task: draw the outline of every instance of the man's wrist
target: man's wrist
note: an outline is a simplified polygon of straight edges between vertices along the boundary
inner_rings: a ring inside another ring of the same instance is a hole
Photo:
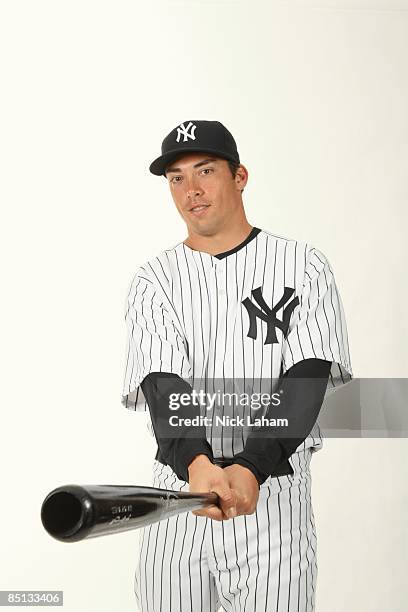
[[[200,454],[195,455],[193,459],[190,462],[188,466],[188,471],[189,473],[196,468],[199,467],[205,466],[213,463],[209,457],[208,455],[200,453]]]
[[[234,463],[235,465],[239,465],[250,470],[256,479],[258,483],[259,487],[266,480],[268,476],[260,473],[256,466],[254,464],[242,457],[235,457],[234,459]]]

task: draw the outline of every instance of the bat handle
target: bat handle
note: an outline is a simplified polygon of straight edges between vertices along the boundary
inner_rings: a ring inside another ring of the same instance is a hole
[[[207,506],[208,505],[213,505],[220,506],[220,499],[218,494],[214,492],[210,492],[206,493],[203,493],[202,496],[203,501],[203,505]],[[201,498],[201,493],[200,496]]]
[[[200,493],[200,497],[202,497],[203,503],[205,506],[214,504],[220,507],[220,499],[217,493],[213,492],[201,494]],[[214,458],[214,464],[224,467],[231,465],[233,462],[233,458]]]

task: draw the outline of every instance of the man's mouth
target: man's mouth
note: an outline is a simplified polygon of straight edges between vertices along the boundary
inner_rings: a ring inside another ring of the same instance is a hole
[[[207,205],[199,204],[201,205],[197,205],[190,208],[190,212],[197,214],[201,212],[210,206],[211,205]]]

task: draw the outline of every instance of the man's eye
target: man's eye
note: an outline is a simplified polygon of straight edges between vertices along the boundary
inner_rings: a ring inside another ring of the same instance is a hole
[[[177,179],[181,179],[181,178],[180,176],[176,176],[172,178],[171,181],[172,182],[180,182],[175,180]]]
[[[203,168],[203,172],[212,172],[213,169],[209,168],[205,168],[204,170]]]

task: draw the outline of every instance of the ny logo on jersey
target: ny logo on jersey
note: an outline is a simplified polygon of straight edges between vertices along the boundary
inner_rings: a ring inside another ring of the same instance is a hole
[[[179,142],[182,135],[184,137],[182,142],[185,142],[190,138],[195,141],[195,131],[197,126],[190,121],[187,126],[185,128],[184,123],[180,124],[180,125],[177,129],[177,137],[176,141]]]
[[[277,343],[276,328],[281,329],[284,337],[286,337],[291,315],[294,309],[299,303],[299,297],[294,298],[283,310],[283,321],[279,320],[276,316],[276,312],[285,304],[294,293],[294,289],[285,286],[283,295],[276,305],[271,308],[266,304],[261,292],[261,286],[251,291],[252,296],[260,307],[259,309],[248,297],[242,303],[248,311],[250,323],[247,337],[257,339],[257,317],[267,322],[267,334],[264,344]]]

